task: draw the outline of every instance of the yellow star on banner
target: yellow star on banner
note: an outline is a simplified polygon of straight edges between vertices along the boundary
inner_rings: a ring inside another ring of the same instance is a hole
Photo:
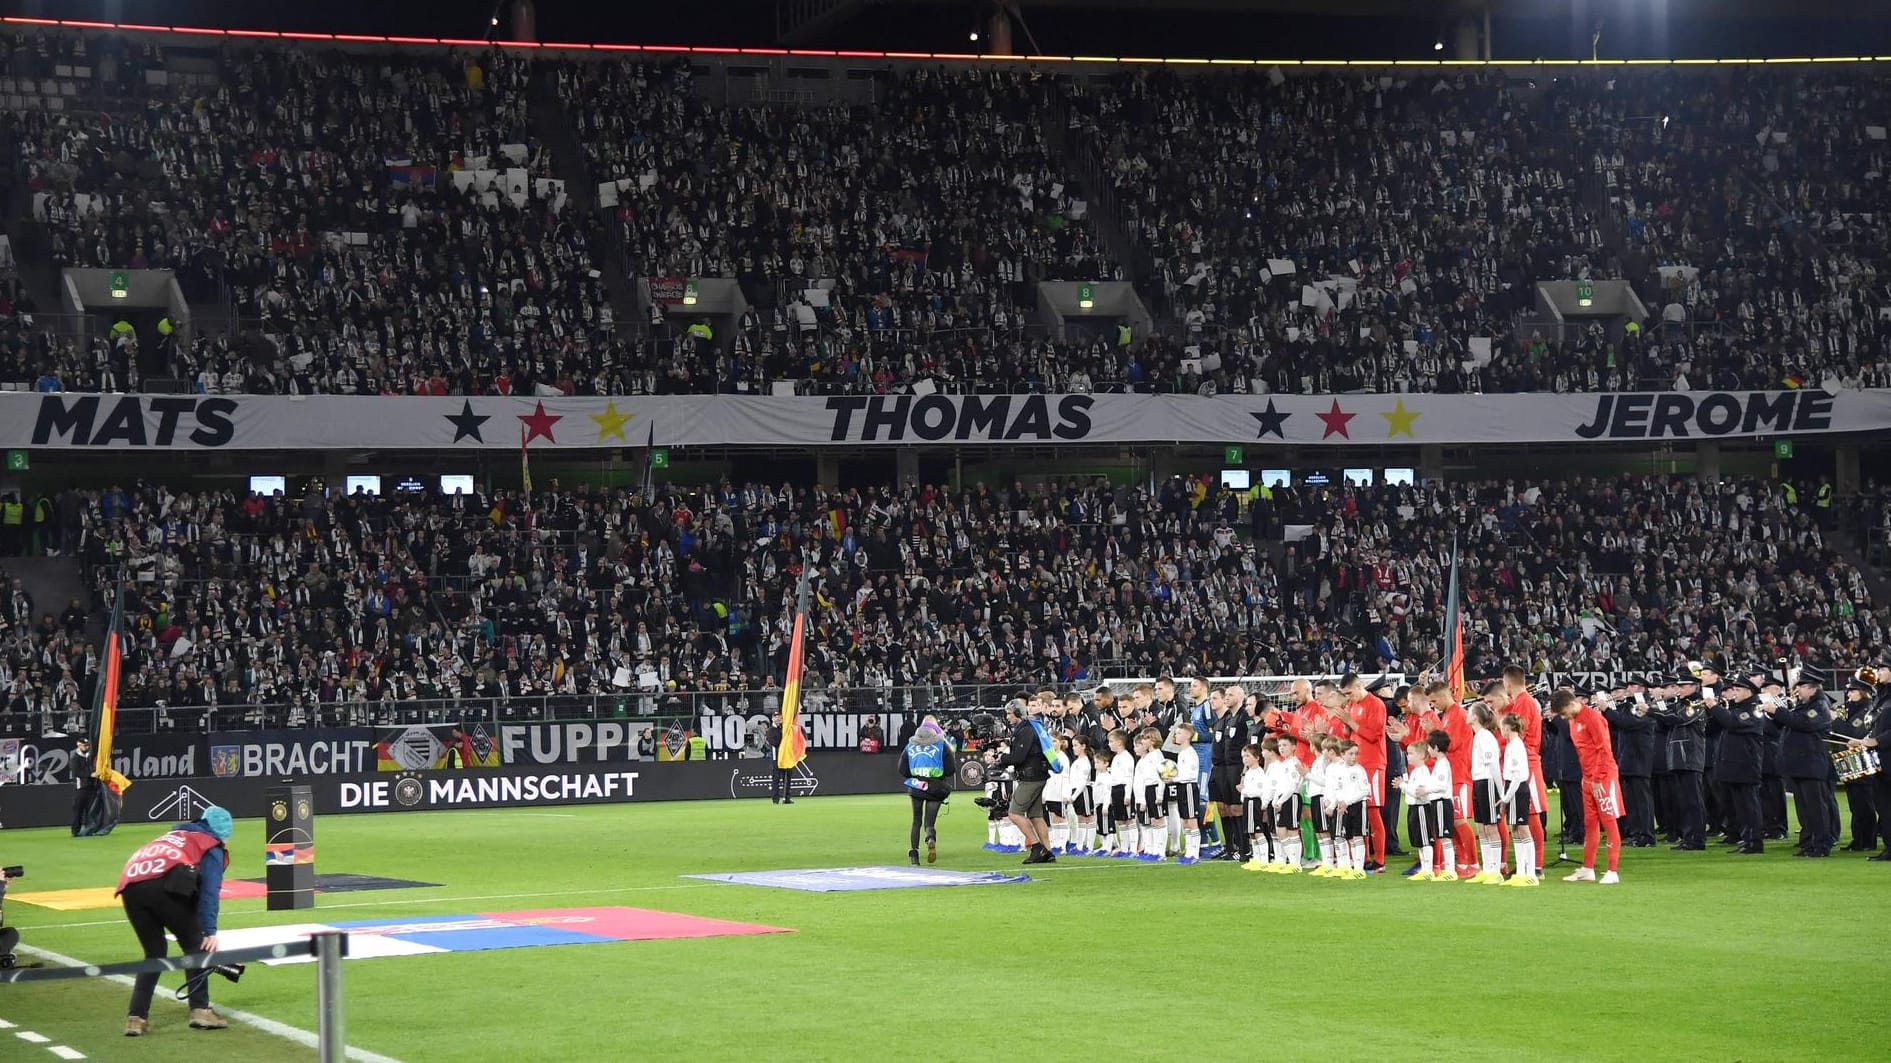
[[[616,410],[614,400],[611,400],[603,413],[588,415],[598,426],[598,441],[602,442],[606,437],[615,436],[618,440],[628,442],[623,428],[635,415],[621,413]]]
[[[1402,433],[1409,437],[1415,437],[1412,428],[1413,422],[1420,416],[1419,412],[1405,409],[1402,398],[1397,401],[1394,411],[1383,411],[1379,414],[1388,421],[1388,440]]]

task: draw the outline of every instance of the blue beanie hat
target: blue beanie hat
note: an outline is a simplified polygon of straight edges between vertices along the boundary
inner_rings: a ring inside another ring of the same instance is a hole
[[[231,814],[225,808],[213,806],[205,810],[200,818],[212,834],[220,840],[226,841],[233,835],[233,822]]]

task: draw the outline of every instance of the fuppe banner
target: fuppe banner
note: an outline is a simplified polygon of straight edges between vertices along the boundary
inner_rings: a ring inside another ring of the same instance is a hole
[[[757,759],[663,764],[582,763],[545,767],[504,767],[458,771],[377,772],[257,778],[227,777],[150,780],[135,783],[125,794],[120,832],[138,834],[151,827],[195,818],[213,803],[228,808],[238,817],[262,817],[268,788],[287,783],[310,784],[318,814],[412,811],[769,797],[771,766]],[[795,797],[877,793],[902,794],[891,759],[855,754],[813,755],[794,771],[792,782]],[[71,816],[71,788],[63,785],[0,786],[0,825],[11,828],[65,826]]]
[[[610,398],[99,395],[0,393],[0,446],[66,449],[265,450],[353,447],[384,449],[510,449],[521,441],[540,448],[594,449],[655,443],[661,446],[791,446],[1201,442],[1347,445],[1624,442],[1872,432],[1891,428],[1891,389],[1828,391],[1806,389],[1769,391],[1454,395],[1410,394],[1225,396],[1125,395],[626,396]]]

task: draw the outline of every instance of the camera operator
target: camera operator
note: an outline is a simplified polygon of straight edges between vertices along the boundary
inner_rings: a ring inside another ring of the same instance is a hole
[[[216,951],[221,885],[230,859],[225,844],[234,831],[229,811],[212,805],[199,819],[178,825],[131,854],[116,889],[146,958],[164,958],[167,950],[166,931],[170,931],[185,954]],[[227,1029],[228,1023],[211,1008],[207,977],[187,978],[191,1029]],[[127,1037],[143,1036],[148,1030],[149,1006],[159,977],[154,973],[136,976],[125,1031]]]
[[[997,762],[1014,769],[1015,783],[1009,807],[1009,818],[1018,827],[1031,852],[1023,862],[1027,864],[1053,863],[1056,859],[1049,849],[1050,833],[1043,795],[1051,773],[1050,764],[1040,743],[1032,718],[1042,713],[1046,705],[1040,697],[1034,696],[1024,706],[1009,738],[1007,751]]]

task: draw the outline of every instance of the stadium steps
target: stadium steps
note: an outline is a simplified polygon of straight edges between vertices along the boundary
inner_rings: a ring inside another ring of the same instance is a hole
[[[1133,283],[1141,279],[1139,264],[1145,260],[1121,220],[1113,185],[1103,167],[1102,157],[1095,147],[1069,135],[1069,107],[1062,94],[1062,87],[1055,79],[1045,79],[1038,90],[1042,93],[1041,122],[1045,141],[1064,172],[1078,178],[1088,208],[1088,221],[1112,259],[1122,266],[1125,279]]]
[[[594,214],[598,209],[595,177],[591,172],[575,126],[560,102],[555,71],[543,66],[531,80],[529,110],[532,126],[551,155],[552,176],[566,182],[567,210],[574,219]],[[641,334],[645,319],[639,308],[616,224],[602,224],[605,246],[593,255],[593,264],[604,280],[618,335]]]
[[[1845,561],[1859,570],[1875,605],[1881,608],[1891,602],[1891,573],[1883,564],[1883,557],[1874,561],[1870,552],[1851,530],[1842,527],[1825,535],[1824,543]]]
[[[34,603],[33,623],[37,624],[41,616],[50,613],[57,617],[75,597],[91,614],[98,612],[85,582],[77,559],[69,556],[31,556],[0,558],[0,572],[10,579],[18,579]],[[95,615],[88,625],[88,634],[103,635],[104,617]]]

